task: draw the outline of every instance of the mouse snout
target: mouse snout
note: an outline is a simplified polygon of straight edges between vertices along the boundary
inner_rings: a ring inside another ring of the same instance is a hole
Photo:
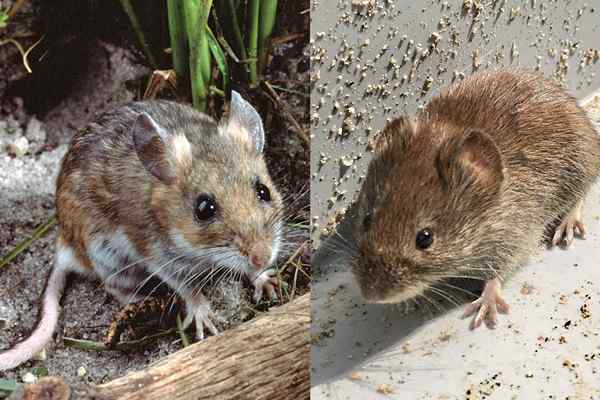
[[[248,239],[244,240],[240,238],[236,238],[235,243],[241,255],[247,258],[249,266],[250,267],[257,270],[261,270],[269,267],[272,262],[274,257],[273,253],[277,251],[275,247],[262,240],[252,239]]]
[[[375,303],[381,300],[381,292],[376,285],[369,283],[359,283],[360,290],[363,298],[366,302],[371,303]]]
[[[356,277],[363,299],[370,303],[375,303],[381,300],[384,291],[382,285],[380,283],[379,275],[380,265],[382,264],[382,260],[371,252],[370,257],[367,257],[363,254],[353,266],[353,272]]]
[[[390,295],[390,283],[386,280],[379,279],[375,276],[371,276],[365,279],[358,279],[359,286],[361,294],[366,303],[386,303]]]
[[[256,243],[249,248],[248,254],[248,258],[251,265],[255,268],[259,270],[269,266],[271,258],[272,249],[268,246],[260,243]]]
[[[352,271],[355,276],[363,298],[368,303],[390,303],[402,301],[406,293],[410,292],[410,282],[413,282],[411,270],[410,261],[404,257],[400,257],[370,248],[369,251],[364,252],[358,257],[352,265]]]

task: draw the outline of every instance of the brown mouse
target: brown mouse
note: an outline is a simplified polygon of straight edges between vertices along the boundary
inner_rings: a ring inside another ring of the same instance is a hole
[[[385,303],[401,302],[423,295],[424,291],[451,278],[465,278],[485,281],[481,297],[468,306],[465,315],[477,313],[471,324],[475,328],[484,320],[492,327],[497,321],[497,312],[508,312],[508,305],[500,295],[500,282],[525,261],[543,240],[570,245],[575,234],[584,236],[586,231],[581,216],[584,197],[600,171],[600,139],[591,122],[575,100],[555,83],[539,75],[517,69],[475,74],[441,92],[414,118],[401,117],[388,124],[374,142],[374,155],[357,202],[357,215],[352,230],[354,245],[352,267],[364,297],[368,302]]]
[[[142,300],[141,289],[154,278],[166,284],[184,300],[187,309],[186,326],[195,320],[197,337],[203,339],[205,327],[213,334],[217,333],[208,299],[201,292],[211,275],[221,271],[234,276],[248,275],[255,286],[255,300],[259,300],[264,291],[274,299],[278,281],[272,268],[283,241],[283,206],[282,199],[269,175],[263,155],[264,133],[261,119],[256,110],[237,93],[233,91],[229,115],[220,123],[188,106],[168,101],[150,101],[127,104],[107,113],[75,135],[63,160],[57,183],[56,202],[59,228],[54,265],[45,289],[39,324],[29,338],[0,354],[0,371],[13,368],[31,358],[51,339],[59,317],[59,301],[69,272],[75,272],[101,279],[106,290],[124,304]]]

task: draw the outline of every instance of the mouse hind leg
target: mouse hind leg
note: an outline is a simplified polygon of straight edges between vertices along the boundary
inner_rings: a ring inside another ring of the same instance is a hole
[[[566,249],[571,245],[575,236],[577,236],[584,239],[587,232],[585,225],[583,222],[582,215],[584,201],[581,198],[576,204],[563,218],[560,224],[556,227],[552,242],[553,245],[563,245]]]

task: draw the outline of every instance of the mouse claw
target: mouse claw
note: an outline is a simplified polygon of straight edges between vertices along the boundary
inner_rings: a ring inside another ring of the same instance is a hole
[[[500,289],[500,283],[498,279],[494,279],[487,282],[480,298],[474,301],[467,306],[463,315],[463,319],[477,313],[471,322],[470,327],[472,329],[476,329],[485,321],[487,328],[494,328],[498,321],[498,313],[507,314],[510,308],[508,304],[501,296]]]
[[[262,299],[264,293],[268,296],[270,300],[278,300],[279,298],[276,288],[279,286],[279,280],[275,269],[269,269],[264,271],[255,279],[253,283],[254,287],[254,294],[253,299],[256,304]]]
[[[219,332],[212,320],[216,318],[208,303],[206,304],[199,304],[194,307],[188,306],[187,309],[186,317],[182,324],[184,331],[191,323],[193,319],[195,321],[196,333],[196,337],[198,341],[205,340],[205,326],[212,335],[218,335]]]
[[[572,210],[565,216],[563,220],[556,229],[551,243],[556,246],[562,243],[566,249],[572,244],[575,236],[585,239],[585,237],[587,230],[582,220],[583,201],[581,199]]]

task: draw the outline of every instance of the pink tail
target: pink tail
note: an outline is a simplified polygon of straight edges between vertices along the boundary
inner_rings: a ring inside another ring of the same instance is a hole
[[[40,321],[31,335],[24,341],[19,343],[12,348],[4,352],[0,353],[0,371],[8,370],[14,368],[30,359],[36,354],[41,351],[44,347],[51,339],[57,324],[60,311],[59,301],[65,285],[68,270],[60,265],[56,265],[53,269],[47,284],[43,297],[43,303]]]

